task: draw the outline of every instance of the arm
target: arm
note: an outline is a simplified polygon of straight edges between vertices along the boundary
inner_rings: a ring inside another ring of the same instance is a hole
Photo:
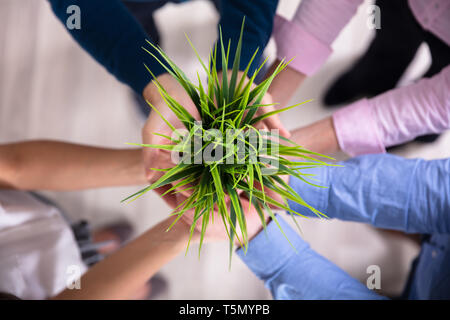
[[[335,1],[317,0],[303,0],[300,4],[291,22],[280,16],[275,17],[273,34],[277,48],[277,61],[284,59],[288,61],[294,58],[287,69],[275,78],[274,82],[270,91],[275,101],[280,102],[281,106],[286,105],[298,87],[303,82],[306,77],[315,73],[325,62],[332,53],[331,45],[343,28],[354,15],[362,0],[339,0]]]
[[[240,70],[244,70],[250,61],[255,51],[259,49],[249,70],[249,76],[253,73],[260,64],[261,55],[269,40],[273,29],[273,21],[278,3],[278,0],[249,0],[245,1],[237,0],[225,0],[221,2],[220,11],[220,19],[219,24],[222,30],[223,40],[225,47],[231,41],[229,61],[233,62],[235,52],[241,29],[243,19],[245,16],[245,26],[243,36],[243,43],[240,61]],[[218,53],[217,62],[217,66],[221,68],[221,55]]]
[[[390,155],[369,155],[358,157],[342,163],[343,167],[325,167],[318,169],[308,169],[303,172],[316,174],[314,182],[328,188],[305,188],[305,183],[291,176],[289,185],[301,195],[305,201],[331,218],[367,223],[380,228],[399,230],[414,233],[433,233],[450,234],[450,196],[450,159],[426,161],[419,159],[412,160]],[[290,201],[289,205],[295,210],[305,211],[302,207]]]
[[[255,55],[247,74],[250,78],[256,70],[261,64],[261,58],[264,50],[270,38],[273,28],[273,22],[279,0],[250,0],[246,1],[234,0],[226,0],[221,2],[220,13],[221,17],[219,22],[222,32],[225,49],[230,41],[229,63],[228,68],[232,69],[235,57],[235,52],[240,35],[242,22],[245,17],[241,56],[239,62],[239,70],[245,70],[251,60],[253,55]],[[285,129],[278,115],[273,115],[262,122],[270,129],[279,129],[282,136],[289,136],[289,132]],[[276,109],[272,106],[267,106],[258,110],[258,114],[268,113]],[[218,69],[222,69],[222,55],[218,54],[216,58]],[[263,104],[272,103],[273,99],[266,94]]]
[[[394,89],[369,100],[364,99],[338,111],[332,116],[340,148],[345,152],[352,156],[369,153],[378,153],[385,152],[385,147],[396,145],[411,140],[420,135],[431,133],[439,133],[450,128],[450,65],[435,76],[429,79],[425,78],[414,84],[404,87]]]
[[[121,150],[92,147],[53,141],[31,141],[0,145],[0,188],[7,188],[29,190],[74,190],[112,186],[146,184],[142,162],[141,149],[125,149]]]
[[[65,25],[68,18],[67,8],[74,4],[80,6],[81,16],[81,29],[68,30],[71,36],[96,60],[118,79],[133,88],[138,94],[142,94],[145,87],[151,79],[143,64],[144,62],[156,76],[166,72],[156,60],[141,49],[142,45],[159,57],[144,41],[148,37],[146,33],[120,0],[80,0],[76,1],[70,0],[49,0],[53,11],[59,20]]]
[[[241,248],[237,253],[242,260],[252,271],[259,278],[263,280],[275,299],[382,299],[385,298],[370,290],[335,265],[312,250],[309,246],[279,215],[277,218],[288,239],[296,249],[297,254],[279,230],[275,223],[270,222],[267,227],[267,234],[260,232],[251,240],[246,255]]]
[[[302,84],[306,78],[306,74],[295,69],[288,65],[285,69],[278,74],[274,79],[268,90],[272,97],[274,101],[278,103],[278,107],[281,108],[288,105],[289,102],[292,98],[296,91]],[[277,66],[281,60],[277,59],[271,66],[267,74],[268,77],[274,72]]]
[[[163,266],[178,255],[186,247],[189,236],[189,226],[181,221],[177,222],[170,231],[166,231],[176,217],[170,217],[157,225],[115,253],[109,256],[88,270],[81,278],[81,290],[66,290],[53,298],[57,300],[76,299],[128,299],[144,285]],[[196,241],[198,236],[195,234],[193,240]]]

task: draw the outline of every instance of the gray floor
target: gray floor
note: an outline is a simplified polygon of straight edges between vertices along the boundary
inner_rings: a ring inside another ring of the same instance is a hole
[[[47,2],[43,0],[0,0],[0,143],[39,138],[55,139],[102,146],[123,147],[125,142],[139,142],[143,120],[135,109],[128,88],[118,82],[79,48],[52,14]],[[382,233],[364,225],[334,221],[300,220],[306,238],[314,248],[363,282],[367,278],[366,267],[373,264],[380,265],[382,272],[382,289],[393,294],[400,291],[407,273],[410,262],[417,252],[417,247],[407,239]],[[195,249],[169,263],[162,271],[171,284],[166,298],[175,299],[189,298],[194,299],[262,299],[271,297],[259,281],[235,256],[231,271],[228,270],[227,244],[212,244],[204,247],[200,261]],[[47,194],[62,204],[76,218],[86,218],[97,226],[119,219],[126,219],[135,225],[138,234],[167,215],[170,211],[157,196],[152,194],[129,205],[121,205],[118,201],[139,187],[130,187],[76,192],[51,193]],[[157,21],[161,29],[165,48],[170,55],[192,75],[199,68],[182,32],[187,32],[203,56],[207,55],[210,46],[214,41],[217,16],[211,5],[202,0],[177,6],[167,5],[157,15]],[[320,96],[327,84],[341,71],[346,68],[365,47],[373,33],[366,27],[366,8],[362,7],[355,18],[344,31],[334,45],[335,52],[320,72],[309,79],[298,92],[294,100],[301,101],[314,97],[316,101],[287,114],[282,118],[291,129],[330,114],[320,105]],[[411,145],[398,152],[407,157],[440,158],[450,156],[450,136],[446,133],[436,144],[424,146]],[[406,83],[422,72],[428,63],[426,48],[422,48],[419,57],[402,82]],[[289,17],[298,1],[282,0],[279,12]],[[273,54],[273,42],[267,51]]]

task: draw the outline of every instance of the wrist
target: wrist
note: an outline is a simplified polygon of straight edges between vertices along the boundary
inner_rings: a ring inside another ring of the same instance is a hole
[[[162,98],[160,94],[157,86],[155,82],[159,83],[167,90],[169,86],[169,82],[173,80],[172,76],[168,73],[163,73],[148,83],[145,87],[142,94],[144,98],[153,104],[162,100]]]
[[[134,184],[145,184],[148,182],[145,175],[145,171],[142,152],[142,148],[138,149],[129,150],[130,157],[130,164],[128,173],[130,177],[130,180],[137,182]]]

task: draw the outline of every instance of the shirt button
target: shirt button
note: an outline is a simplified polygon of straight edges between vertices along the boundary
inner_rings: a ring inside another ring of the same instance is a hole
[[[432,258],[436,258],[437,257],[437,253],[436,250],[433,250],[432,253]]]
[[[440,5],[439,7],[439,3],[435,3],[434,7],[436,8],[434,9],[439,9]]]

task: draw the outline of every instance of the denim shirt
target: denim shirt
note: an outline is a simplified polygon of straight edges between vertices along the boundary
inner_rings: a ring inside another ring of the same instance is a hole
[[[316,174],[315,179],[328,188],[312,188],[296,178],[291,177],[290,184],[308,203],[331,218],[368,223],[376,227],[430,235],[425,237],[420,254],[415,263],[404,296],[410,299],[450,299],[450,159],[426,161],[419,159],[410,160],[390,155],[385,154],[363,156],[340,163],[345,167],[325,167],[318,169],[308,169],[303,172]],[[246,256],[241,250],[237,253],[256,275],[262,279],[271,290],[274,298],[283,299],[380,299],[384,298],[367,288],[333,264],[312,250],[282,219],[278,218],[289,239],[297,249],[296,254],[273,222],[269,224],[267,230],[268,238],[262,232],[251,241]],[[304,209],[298,204],[290,202],[290,207],[294,210]]]

